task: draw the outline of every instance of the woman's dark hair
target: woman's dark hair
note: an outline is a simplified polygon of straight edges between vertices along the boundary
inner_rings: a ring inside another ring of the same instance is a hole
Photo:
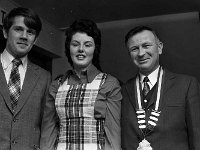
[[[77,32],[82,33],[86,33],[86,34],[94,39],[95,47],[94,53],[93,56],[92,63],[97,69],[101,70],[101,68],[99,62],[99,58],[101,46],[101,33],[96,24],[92,20],[84,19],[79,19],[81,20],[77,20],[72,23],[69,28],[67,28],[65,33],[66,37],[65,44],[65,53],[68,59],[68,61],[71,65],[73,68],[73,63],[70,54],[70,43],[73,35],[77,33]]]
[[[42,24],[41,21],[39,17],[35,12],[30,9],[21,7],[17,7],[17,8],[12,9],[6,16],[3,21],[3,26],[4,30],[8,33],[8,32],[10,28],[13,24],[14,22],[14,18],[18,16],[23,16],[24,18],[24,23],[28,28],[33,29],[36,31],[36,37],[38,36],[42,28]]]

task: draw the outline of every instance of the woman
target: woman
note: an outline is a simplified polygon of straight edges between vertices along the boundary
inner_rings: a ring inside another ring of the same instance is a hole
[[[44,115],[45,120],[43,124],[42,144],[51,145],[47,148],[52,147],[52,143],[55,139],[55,125],[55,118],[49,117],[53,113],[53,108],[56,108],[56,112],[59,122],[59,132],[57,146],[57,150],[120,150],[121,148],[120,120],[121,110],[121,101],[122,97],[120,92],[121,88],[117,79],[108,74],[100,72],[99,57],[101,42],[101,34],[95,23],[90,20],[82,19],[74,22],[66,31],[65,52],[69,62],[73,69],[68,71],[64,76],[51,84],[49,97],[47,100]],[[56,106],[50,106],[53,102]]]

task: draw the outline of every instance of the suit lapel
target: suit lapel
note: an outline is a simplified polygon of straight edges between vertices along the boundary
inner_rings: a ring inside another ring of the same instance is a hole
[[[127,81],[126,89],[128,97],[129,100],[132,105],[132,107],[130,104],[130,108],[131,107],[134,109],[135,113],[138,108],[138,106],[136,96],[136,85],[135,81],[136,77],[135,77],[133,78],[128,82]],[[137,120],[134,119],[133,121],[133,118],[130,118],[130,120],[132,120],[136,126],[138,126],[136,129],[137,131],[138,136],[142,139],[143,139],[143,135],[139,128],[138,124]]]
[[[0,82],[1,88],[0,92],[4,99],[6,104],[12,113],[11,101],[10,98],[10,94],[6,80],[2,65],[0,65]]]
[[[128,94],[129,98],[130,101],[134,108],[137,109],[136,102],[137,104],[136,100],[135,91],[136,93],[135,79],[134,77],[131,81],[130,79],[130,82],[126,82],[128,83],[126,86],[126,90]]]
[[[164,84],[163,94],[162,94],[163,96],[172,85],[175,78],[176,78],[175,74],[167,70],[165,72],[164,79],[163,83],[164,81],[163,85]]]
[[[16,114],[22,109],[22,108],[28,99],[28,98],[33,90],[37,82],[39,76],[39,72],[38,70],[39,68],[33,64],[29,61],[28,61],[26,74],[25,77],[21,93],[20,98],[19,98],[17,107],[15,115]]]
[[[173,80],[175,77],[175,75],[169,71],[165,69],[164,68],[164,72],[162,82],[162,88],[160,100],[160,107],[162,107],[162,101],[164,97],[164,96],[167,91],[171,86],[173,82]],[[157,96],[156,93],[157,95],[157,87],[153,94],[150,100],[147,108],[151,107],[151,105],[155,104]]]
[[[160,110],[162,110],[163,107],[165,102],[165,97],[169,97],[166,95],[169,89],[173,86],[176,76],[175,74],[167,70],[166,69],[164,76],[163,86],[163,90],[161,94]]]

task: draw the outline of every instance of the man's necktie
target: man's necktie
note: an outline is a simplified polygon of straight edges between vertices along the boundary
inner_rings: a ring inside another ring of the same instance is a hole
[[[12,61],[13,65],[11,72],[10,77],[8,84],[8,86],[10,91],[11,105],[13,110],[15,110],[15,109],[17,105],[18,99],[20,95],[21,88],[20,87],[20,76],[18,68],[21,63],[22,65],[22,63],[20,59],[15,59]]]
[[[146,97],[146,96],[150,90],[150,88],[147,82],[149,82],[149,80],[147,76],[146,76],[143,81],[144,85],[142,92],[144,97]]]

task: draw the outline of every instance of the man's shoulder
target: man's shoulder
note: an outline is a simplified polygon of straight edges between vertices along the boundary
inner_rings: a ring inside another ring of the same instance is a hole
[[[124,85],[133,84],[131,83],[135,82],[136,76],[129,78],[124,84]]]
[[[39,71],[44,74],[49,74],[51,73],[40,66],[30,61],[29,60],[28,67],[32,67],[34,69]]]
[[[125,89],[131,87],[135,87],[133,86],[135,82],[136,76],[135,76],[131,78],[130,78],[124,83],[122,85],[122,89]]]
[[[182,73],[178,73],[172,72],[168,70],[165,70],[166,76],[168,77],[172,77],[173,79],[173,77],[178,79],[181,80],[188,80],[195,79],[197,78],[191,75]]]
[[[29,61],[28,64],[28,66],[26,66],[32,68],[30,69],[27,68],[27,71],[29,70],[33,70],[31,72],[35,74],[37,74],[37,76],[40,76],[40,79],[46,81],[50,81],[51,79],[51,73],[40,66],[36,64]]]
[[[177,85],[175,86],[179,87],[181,86],[186,88],[187,87],[191,85],[192,84],[198,85],[199,83],[199,82],[195,76],[183,73],[176,73],[169,71],[165,71],[165,82],[175,83],[172,85]]]

